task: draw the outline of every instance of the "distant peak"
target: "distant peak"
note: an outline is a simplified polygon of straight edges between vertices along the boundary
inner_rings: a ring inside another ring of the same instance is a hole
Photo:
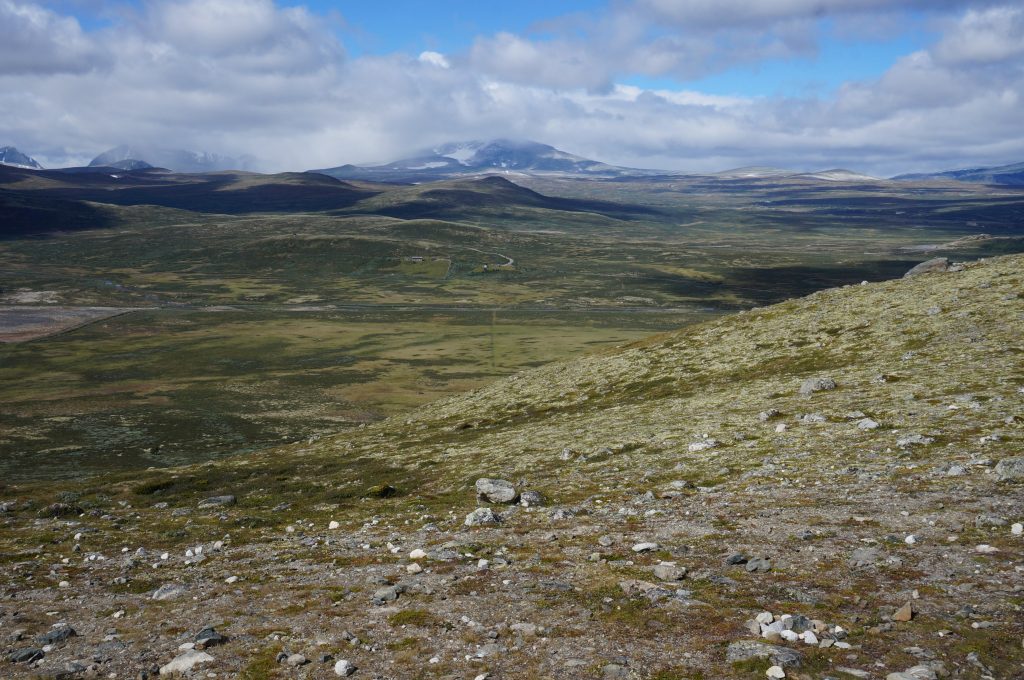
[[[36,160],[21,152],[16,147],[10,146],[0,147],[0,164],[28,169],[44,169]]]

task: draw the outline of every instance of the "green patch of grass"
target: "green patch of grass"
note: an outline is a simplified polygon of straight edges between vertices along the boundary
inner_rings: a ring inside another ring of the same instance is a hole
[[[238,676],[240,680],[269,680],[279,676],[280,667],[276,660],[277,655],[282,651],[282,647],[279,643],[264,648],[249,660]]]
[[[397,628],[399,626],[417,626],[421,627],[434,626],[438,625],[441,621],[438,617],[423,609],[406,609],[406,610],[395,613],[388,617],[388,623]]]

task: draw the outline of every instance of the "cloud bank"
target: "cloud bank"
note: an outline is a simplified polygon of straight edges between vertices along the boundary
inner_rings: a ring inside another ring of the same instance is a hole
[[[938,0],[692,0],[622,0],[595,14],[554,18],[535,34],[482,34],[462,52],[350,57],[330,21],[302,7],[287,7],[268,0],[171,0],[146,4],[99,30],[85,30],[74,17],[29,0],[0,0],[0,22],[8,36],[0,45],[0,144],[13,144],[49,165],[81,163],[115,144],[201,149],[231,156],[253,155],[265,171],[292,170],[389,160],[445,141],[503,136],[534,139],[610,163],[681,170],[716,170],[750,163],[801,168],[844,166],[876,174],[1024,160],[1024,9],[1015,3]],[[827,97],[722,97],[689,90],[652,90],[621,84],[631,76],[668,77],[680,82],[771,59],[813,55],[821,48],[823,18],[836,30],[854,34],[882,26],[901,12],[924,11],[939,37],[926,49],[903,56],[875,81],[845,83]]]

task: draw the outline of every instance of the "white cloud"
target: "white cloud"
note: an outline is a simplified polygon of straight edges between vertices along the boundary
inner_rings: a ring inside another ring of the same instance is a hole
[[[450,68],[450,64],[446,57],[442,54],[434,51],[422,51],[418,58],[420,62],[447,69]]]
[[[956,15],[935,47],[905,56],[876,81],[845,84],[830,98],[743,98],[615,84],[615,73],[701,72],[738,60],[758,60],[759,55],[809,49],[806,13],[819,6],[836,11],[853,3],[791,1],[792,16],[780,12],[785,3],[759,3],[782,17],[765,35],[747,26],[700,35],[663,32],[651,39],[651,27],[639,13],[613,26],[609,15],[594,19],[591,29],[600,40],[582,40],[571,29],[539,42],[512,33],[479,38],[467,53],[348,58],[336,38],[307,9],[276,6],[267,0],[182,0],[145,6],[141,13],[100,32],[88,34],[72,19],[31,4],[0,0],[2,18],[17,16],[36,48],[16,59],[0,46],[0,111],[4,140],[56,166],[62,158],[80,161],[116,144],[202,149],[231,156],[255,155],[267,170],[298,170],[357,162],[385,161],[448,141],[502,136],[532,138],[599,160],[641,167],[705,170],[752,164],[773,164],[797,167],[845,166],[879,175],[929,167],[1024,159],[1024,74],[1019,47],[1019,7],[985,5]],[[711,3],[688,8],[710,12]]]
[[[21,74],[41,75],[59,73],[80,73],[105,65],[100,51],[83,32],[78,22],[74,18],[61,16],[36,4],[11,0],[0,0],[0,24],[3,28],[3,36],[0,40],[0,75]]]
[[[971,10],[947,33],[934,50],[937,61],[950,65],[989,64],[1003,62],[1024,57],[1024,8],[1018,7],[993,7],[981,11]]]

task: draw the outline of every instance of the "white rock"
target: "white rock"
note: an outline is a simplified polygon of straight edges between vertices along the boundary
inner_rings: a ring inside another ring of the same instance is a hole
[[[818,645],[819,641],[815,634],[811,631],[807,630],[800,636],[806,644],[811,645]]]
[[[651,542],[644,542],[636,544],[632,547],[632,551],[636,553],[641,553],[658,550],[661,546],[657,543]]]
[[[294,533],[295,531],[295,527],[291,525],[287,525],[285,529],[286,533]]]
[[[225,579],[225,583],[230,584],[232,584],[236,583],[239,579],[239,577],[233,575]]]
[[[479,559],[476,567],[480,570],[486,570],[489,566],[489,560],[485,559]]]
[[[791,630],[783,630],[778,634],[785,640],[789,642],[794,642],[798,640],[800,636],[795,632]]]
[[[909,545],[914,545],[917,541],[917,537],[912,534],[905,537],[904,542]]]
[[[67,581],[60,581],[58,585],[59,588],[69,588],[71,584]]]
[[[761,624],[770,624],[774,621],[774,617],[771,612],[762,612],[755,617],[756,621]]]
[[[999,552],[999,550],[993,546],[986,544],[981,544],[976,546],[975,550],[979,553],[986,554],[990,554]]]
[[[766,672],[766,677],[771,678],[776,680],[780,680],[786,678],[786,674],[781,666],[776,665],[770,667]]]
[[[418,559],[422,559],[426,557],[427,553],[423,550],[419,548],[412,550],[409,554],[409,558],[414,560]]]
[[[168,552],[164,552],[163,554],[162,552],[160,559],[163,560],[168,560],[170,556]]]
[[[214,661],[214,657],[204,652],[192,649],[178,656],[170,662],[159,669],[159,674],[162,676],[166,675],[183,674],[189,671],[198,664]]]
[[[406,569],[409,574],[417,574],[422,572],[424,570],[420,564],[414,562],[408,565]]]
[[[335,530],[340,528],[340,523],[336,521],[332,520],[329,524],[328,527],[329,530]]]
[[[1011,528],[1012,534],[1018,536],[1024,534],[1024,524],[1020,523],[1014,523]]]
[[[340,660],[335,663],[334,670],[335,674],[342,677],[351,676],[356,671],[356,667],[352,663],[347,660]]]
[[[775,430],[776,433],[782,433],[786,431],[787,429],[787,425],[783,423],[780,423],[776,425]]]

